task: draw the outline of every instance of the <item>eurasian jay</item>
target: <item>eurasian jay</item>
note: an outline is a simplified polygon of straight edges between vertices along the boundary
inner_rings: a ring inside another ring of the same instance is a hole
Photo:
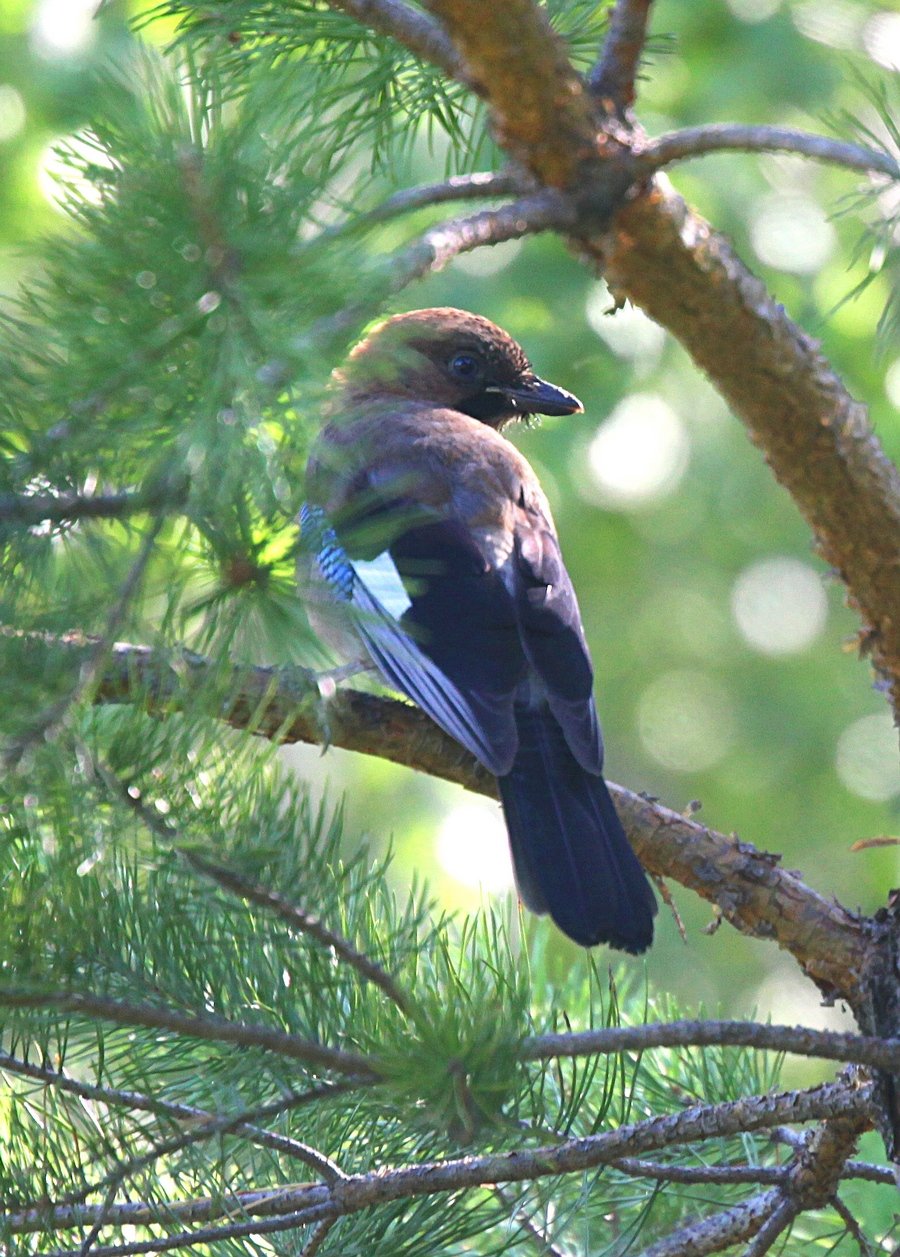
[[[441,307],[388,318],[357,346],[338,372],[327,424],[317,440],[307,470],[308,501],[301,511],[301,571],[313,604],[313,621],[346,658],[374,666],[387,684],[410,698],[497,777],[520,898],[535,913],[548,913],[566,935],[586,947],[602,942],[638,954],[651,945],[656,900],[621,825],[601,773],[604,749],[592,694],[592,667],[573,587],[562,560],[548,502],[529,463],[500,432],[511,420],[537,414],[563,416],[583,411],[577,397],[537,377],[518,343],[482,316]]]

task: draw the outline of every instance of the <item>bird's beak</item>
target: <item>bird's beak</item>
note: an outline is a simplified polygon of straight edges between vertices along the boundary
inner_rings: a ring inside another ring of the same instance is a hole
[[[529,414],[541,414],[549,416],[560,416],[582,413],[584,408],[581,402],[572,394],[533,375],[522,377],[516,386],[488,386],[484,391],[502,394],[518,412],[524,415]]]

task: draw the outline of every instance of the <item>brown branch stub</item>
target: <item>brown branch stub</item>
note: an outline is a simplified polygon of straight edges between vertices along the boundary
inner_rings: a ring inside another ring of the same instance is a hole
[[[488,102],[498,143],[549,187],[564,188],[574,185],[581,162],[596,150],[596,125],[591,101],[569,60],[564,45],[552,29],[544,11],[531,0],[507,0],[490,8],[490,21],[483,0],[426,0],[426,7],[439,18],[470,71],[475,90]]]
[[[592,242],[604,253],[607,277],[616,294],[640,305],[648,315],[678,337],[749,430],[780,482],[788,489],[813,530],[822,557],[841,574],[866,623],[875,665],[889,680],[895,713],[900,717],[900,474],[888,459],[868,423],[865,407],[853,399],[820,353],[815,342],[799,329],[736,256],[730,246],[659,180],[651,193],[625,206],[605,240]]]
[[[641,56],[646,40],[649,16],[652,0],[616,0],[611,16],[609,28],[600,59],[588,78],[588,85],[591,92],[601,103],[607,112],[623,118],[635,99],[635,87]]]

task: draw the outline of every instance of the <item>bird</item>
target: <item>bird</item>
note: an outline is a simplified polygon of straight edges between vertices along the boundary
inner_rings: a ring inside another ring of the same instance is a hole
[[[312,623],[347,662],[375,669],[384,683],[414,702],[497,778],[519,898],[535,914],[548,914],[566,936],[586,948],[602,943],[637,955],[652,944],[656,899],[623,828],[603,777],[603,742],[593,695],[593,670],[575,592],[565,566],[548,502],[530,465],[504,433],[509,423],[538,415],[567,416],[584,411],[576,396],[538,377],[521,347],[508,333],[480,315],[451,308],[430,308],[394,315],[375,326],[334,373],[324,423],[308,459],[305,502],[300,512],[300,577],[306,589]]]

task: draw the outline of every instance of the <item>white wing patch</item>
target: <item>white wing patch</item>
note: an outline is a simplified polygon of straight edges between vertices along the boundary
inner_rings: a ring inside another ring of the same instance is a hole
[[[353,560],[352,565],[358,577],[374,597],[389,614],[398,620],[411,605],[411,601],[397,569],[388,551],[386,551],[369,561]]]

